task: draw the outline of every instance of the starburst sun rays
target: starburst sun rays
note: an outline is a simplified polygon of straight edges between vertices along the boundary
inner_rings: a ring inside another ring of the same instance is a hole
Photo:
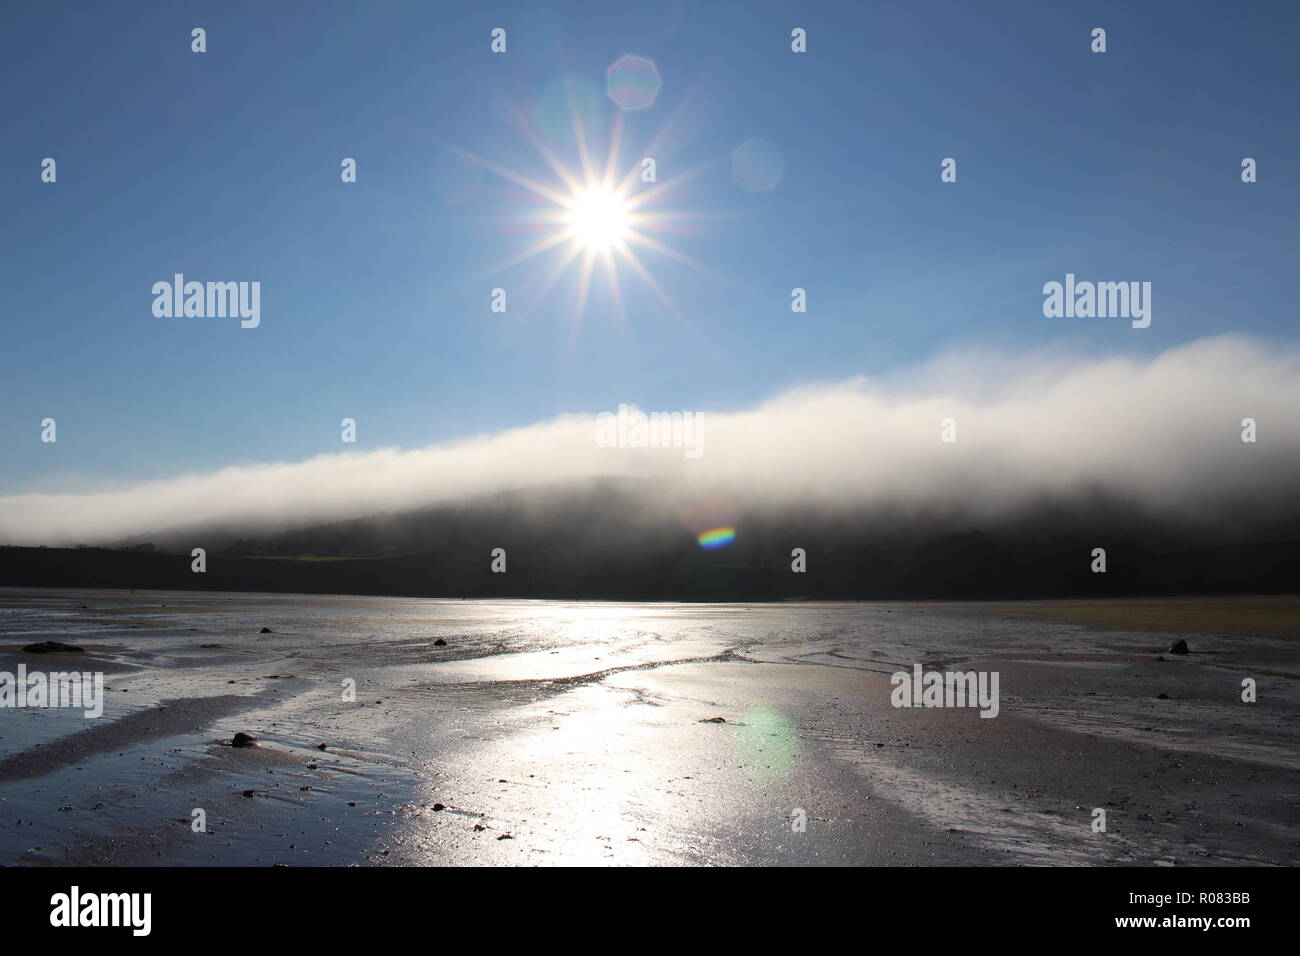
[[[463,150],[464,155],[487,170],[520,187],[544,204],[543,210],[520,214],[518,220],[532,224],[541,235],[520,251],[491,268],[492,274],[548,254],[555,260],[541,278],[537,299],[544,298],[563,276],[577,271],[571,338],[582,325],[594,282],[603,279],[620,320],[626,316],[621,277],[630,276],[650,290],[657,301],[680,321],[685,321],[680,309],[643,259],[647,251],[714,279],[721,277],[658,237],[712,217],[667,209],[664,202],[678,187],[716,164],[707,163],[660,182],[643,182],[643,161],[639,159],[619,174],[625,120],[622,111],[616,111],[604,164],[596,163],[589,145],[589,134],[571,97],[568,108],[578,157],[577,170],[565,165],[543,138],[522,118],[519,124],[554,176],[554,182],[544,182]],[[655,156],[677,124],[671,120],[654,138],[644,153]]]

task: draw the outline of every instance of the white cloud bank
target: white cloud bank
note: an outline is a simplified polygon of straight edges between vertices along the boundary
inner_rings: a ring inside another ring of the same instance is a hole
[[[0,497],[0,544],[107,543],[189,527],[282,527],[405,509],[548,483],[606,475],[659,477],[661,482],[775,504],[953,506],[1000,513],[1041,494],[1067,495],[1100,488],[1150,508],[1171,513],[1225,510],[1296,495],[1300,450],[1300,349],[1267,346],[1238,337],[1220,337],[1182,346],[1152,358],[1078,359],[980,354],[949,355],[889,381],[864,379],[792,390],[744,412],[702,413],[703,455],[691,460],[680,450],[599,447],[595,414],[566,416],[502,433],[414,450],[386,449],[323,455],[301,462],[239,467],[160,480],[99,494],[26,494]],[[955,419],[957,442],[941,443],[941,419]],[[1245,417],[1257,421],[1257,443],[1240,440]]]

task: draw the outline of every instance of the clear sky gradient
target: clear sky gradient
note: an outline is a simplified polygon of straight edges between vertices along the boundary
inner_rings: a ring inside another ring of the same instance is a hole
[[[734,410],[799,384],[891,373],[952,349],[1067,347],[1082,354],[1150,353],[1231,330],[1293,343],[1300,271],[1300,5],[1289,3],[846,3],[276,2],[7,4],[0,14],[1,227],[0,492],[86,490],[198,470],[392,445],[411,447],[634,402],[646,409]],[[529,217],[545,203],[489,170],[477,179],[447,151],[458,148],[550,185],[559,185],[523,128],[529,123],[569,168],[580,166],[563,90],[569,89],[601,160],[618,106],[605,96],[605,70],[624,53],[653,59],[663,80],[654,106],[626,115],[622,174],[671,123],[655,156],[660,181],[703,168],[652,206],[667,221],[656,237],[705,271],[646,250],[640,259],[681,311],[675,317],[632,272],[620,270],[623,316],[598,273],[581,326],[574,329],[576,270],[570,268],[544,296],[531,294],[558,254],[495,269],[534,240]],[[1153,324],[1141,331],[1118,319],[1045,319],[1041,286],[1070,272],[1082,279],[1151,281]],[[262,326],[246,331],[236,320],[155,318],[151,285],[178,272],[190,279],[262,282]],[[752,136],[771,142],[785,159],[775,188],[751,193],[732,180],[731,151]],[[358,444],[339,444],[341,418],[358,420]],[[58,444],[40,443],[40,420],[58,420]],[[509,31],[505,55],[488,50],[493,27]],[[790,52],[791,28],[807,29],[808,53]],[[1255,157],[1260,181],[1243,185],[1239,162]],[[1107,29],[1108,53],[1091,54],[1089,32]],[[340,182],[341,158],[358,160],[358,182]],[[940,183],[942,158],[958,160],[958,182]],[[808,313],[791,313],[790,290],[807,289]],[[41,183],[40,161],[57,159],[58,183]],[[191,53],[190,30],[206,28],[208,52]],[[506,314],[489,311],[494,286],[510,295]]]

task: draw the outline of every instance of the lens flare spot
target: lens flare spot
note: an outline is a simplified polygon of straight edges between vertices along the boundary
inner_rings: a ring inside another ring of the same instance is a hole
[[[746,190],[752,192],[765,192],[774,189],[780,181],[785,171],[785,160],[782,152],[774,143],[758,138],[751,138],[740,145],[732,153],[732,176],[736,183]]]
[[[648,108],[654,103],[661,85],[660,75],[654,62],[641,57],[626,55],[614,63],[607,71],[607,91],[610,98],[624,110],[629,111]]]
[[[800,752],[798,733],[790,719],[778,711],[760,707],[746,712],[741,719],[741,731],[736,743],[737,757],[746,774],[755,780],[770,783],[786,778],[792,771]]]
[[[728,546],[735,541],[735,528],[727,525],[702,531],[698,534],[697,539],[700,547],[705,550],[717,550]]]

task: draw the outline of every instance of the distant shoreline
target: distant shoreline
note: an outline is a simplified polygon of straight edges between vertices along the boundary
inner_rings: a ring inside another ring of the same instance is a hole
[[[1113,556],[1106,574],[1090,574],[1087,553],[1070,548],[1033,563],[1034,574],[1013,573],[1010,565],[996,567],[984,549],[928,548],[901,572],[897,562],[849,563],[836,551],[809,550],[806,573],[793,573],[780,552],[758,558],[751,553],[701,552],[688,544],[680,553],[642,555],[634,548],[615,551],[510,547],[508,573],[493,573],[487,548],[474,550],[472,560],[462,547],[422,553],[357,557],[206,554],[206,571],[193,573],[190,554],[133,549],[0,546],[0,587],[226,591],[242,593],[338,594],[455,599],[499,598],[697,603],[763,603],[804,600],[857,601],[917,600],[986,601],[1295,593],[1300,562],[1300,541],[1282,540],[1215,546],[1165,555],[1146,553]]]

